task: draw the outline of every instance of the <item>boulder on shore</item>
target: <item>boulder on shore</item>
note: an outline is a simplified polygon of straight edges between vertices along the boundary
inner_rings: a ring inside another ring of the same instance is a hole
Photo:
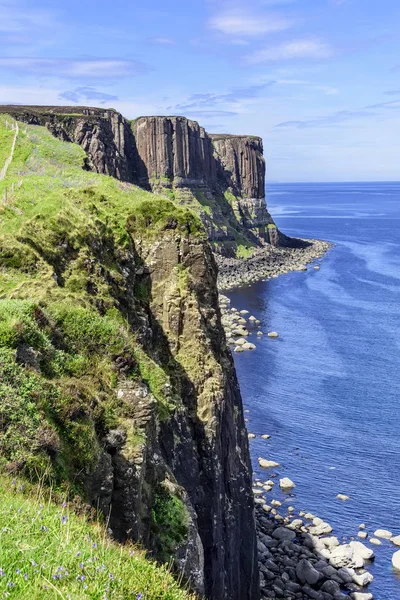
[[[264,459],[260,457],[258,460],[260,467],[265,468],[274,468],[280,466],[279,463],[276,462],[271,460]]]
[[[391,531],[383,529],[379,529],[374,532],[374,536],[378,538],[386,539],[390,539],[393,537],[393,533]]]
[[[395,552],[392,557],[392,564],[395,569],[399,571],[400,571],[400,550],[396,552]]]
[[[346,501],[350,499],[349,496],[343,494],[339,494],[335,497],[338,499],[344,501]]]
[[[285,477],[281,479],[280,480],[279,485],[280,487],[283,491],[288,490],[290,490],[296,487],[293,481],[288,478],[289,477]]]
[[[279,336],[280,335],[276,332],[274,331],[267,333],[268,337],[273,338],[278,338]]]

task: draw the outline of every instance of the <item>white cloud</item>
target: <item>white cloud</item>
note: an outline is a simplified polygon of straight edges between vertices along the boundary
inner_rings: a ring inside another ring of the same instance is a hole
[[[133,60],[127,60],[106,58],[104,59],[66,59],[44,58],[14,57],[4,57],[0,59],[0,70],[6,70],[16,73],[22,73],[25,75],[58,77],[62,77],[75,79],[86,78],[90,79],[113,78],[118,78],[140,74],[148,70],[148,66]]]
[[[228,10],[219,13],[210,19],[209,26],[213,29],[226,35],[237,36],[245,36],[254,37],[266,34],[285,30],[292,26],[293,22],[285,17],[276,14],[264,15],[252,14],[243,10]]]
[[[253,64],[258,64],[266,62],[302,59],[326,59],[333,55],[333,49],[329,44],[313,39],[300,39],[274,46],[270,46],[266,48],[257,51],[247,57],[247,62]]]

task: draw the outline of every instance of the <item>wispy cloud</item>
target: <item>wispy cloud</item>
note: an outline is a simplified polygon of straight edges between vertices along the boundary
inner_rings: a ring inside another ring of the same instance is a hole
[[[270,46],[256,51],[246,57],[246,61],[251,64],[258,64],[277,61],[300,60],[307,59],[318,60],[330,58],[334,53],[333,48],[327,43],[313,39],[300,39],[274,46]]]
[[[277,128],[285,128],[292,127],[300,129],[324,127],[337,124],[356,119],[364,118],[377,119],[380,109],[389,110],[396,110],[400,109],[400,100],[395,101],[380,103],[364,107],[358,110],[344,110],[335,112],[331,114],[311,119],[297,120],[293,120],[282,122],[276,125]]]
[[[293,127],[300,129],[322,127],[335,124],[340,123],[357,118],[368,117],[372,114],[370,112],[360,110],[362,111],[339,111],[327,116],[315,118],[316,119],[297,120],[287,121],[277,124],[276,127],[281,128]]]
[[[378,109],[382,108],[393,109],[399,109],[400,107],[400,99],[395,101],[380,103],[366,107],[369,109]]]
[[[214,30],[229,36],[233,36],[256,37],[271,33],[283,31],[289,28],[293,25],[293,21],[283,16],[276,14],[264,14],[252,13],[247,10],[241,9],[229,9],[218,13],[209,20],[209,27]]]
[[[2,57],[0,60],[0,70],[27,75],[42,76],[92,80],[108,78],[113,79],[142,74],[151,69],[146,65],[137,61],[110,58],[86,59],[69,59],[17,57]]]
[[[189,117],[198,118],[215,118],[222,117],[235,116],[239,113],[233,111],[217,110],[196,110],[190,111],[186,111],[185,116]]]
[[[272,80],[262,84],[249,86],[247,87],[235,88],[231,91],[226,93],[212,93],[196,94],[189,97],[185,103],[178,104],[173,107],[168,107],[169,110],[172,109],[179,111],[186,111],[195,108],[199,110],[209,107],[213,107],[222,104],[236,104],[244,100],[254,98],[267,89],[276,83]]]
[[[166,46],[171,45],[175,45],[175,40],[169,37],[153,37],[148,39],[148,42],[155,45],[161,45]]]
[[[113,95],[101,92],[91,87],[79,87],[74,90],[62,92],[59,96],[60,99],[75,103],[79,103],[83,101],[93,101],[97,102],[102,105],[112,101],[115,101],[119,99],[118,96]]]
[[[0,33],[9,36],[18,36],[22,34],[26,34],[35,30],[42,30],[50,28],[56,21],[55,12],[51,10],[44,10],[38,7],[31,9],[25,6],[16,0],[11,2],[9,1],[0,0],[0,11],[1,15],[0,24]]]

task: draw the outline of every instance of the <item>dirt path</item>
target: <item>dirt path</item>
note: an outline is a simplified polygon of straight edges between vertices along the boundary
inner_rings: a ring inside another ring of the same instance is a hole
[[[8,168],[12,161],[14,153],[16,143],[19,131],[19,127],[17,122],[16,124],[15,135],[13,141],[10,154],[8,158],[7,158],[3,167],[1,171],[0,172],[0,181],[4,179],[6,175]]]

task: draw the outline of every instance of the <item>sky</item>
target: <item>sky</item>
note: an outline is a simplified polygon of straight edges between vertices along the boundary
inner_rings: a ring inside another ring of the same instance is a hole
[[[208,132],[258,135],[263,138],[268,182],[323,181],[400,181],[400,0],[128,0],[57,0],[0,0],[0,102],[4,104],[84,105],[116,108],[128,119],[143,115],[182,115],[199,122]]]

